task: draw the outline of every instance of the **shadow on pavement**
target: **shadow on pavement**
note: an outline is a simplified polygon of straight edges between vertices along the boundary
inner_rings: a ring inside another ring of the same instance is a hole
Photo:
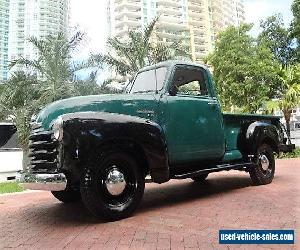
[[[185,181],[180,181],[164,186],[158,186],[150,189],[146,189],[145,192],[144,198],[140,207],[138,211],[143,211],[150,210],[156,208],[175,205],[195,200],[205,199],[205,198],[214,196],[224,194],[237,189],[244,188],[252,185],[250,177],[248,175],[242,176],[231,176],[220,176],[212,178],[208,177],[208,179],[202,183],[198,183],[191,180],[189,182]]]
[[[194,200],[199,200],[217,195],[221,195],[237,189],[245,188],[252,185],[249,175],[241,176],[231,176],[233,177],[228,176],[217,176],[212,178],[208,178],[208,180],[202,183],[198,183],[191,181],[184,180],[172,181],[174,182],[159,185],[154,184],[146,185],[145,194],[141,204],[134,216],[138,216],[142,212],[147,212],[159,208],[181,204]],[[71,225],[73,226],[85,224],[105,223],[105,221],[96,218],[85,208],[83,204],[79,202],[79,203],[68,204],[58,203],[53,204],[53,203],[38,207],[35,208],[36,218],[47,216],[51,222],[55,221],[57,226],[66,226]],[[48,222],[44,218],[42,222]]]

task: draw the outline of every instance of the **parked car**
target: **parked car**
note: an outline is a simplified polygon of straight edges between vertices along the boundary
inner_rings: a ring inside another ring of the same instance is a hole
[[[0,182],[2,182],[16,179],[17,173],[18,171],[22,170],[22,162],[23,154],[21,149],[17,141],[16,127],[11,123],[6,123],[2,122],[0,125]]]
[[[85,96],[72,98],[55,102],[44,108],[37,116],[30,138],[30,164],[27,171],[22,174],[21,180],[26,188],[50,190],[55,197],[64,202],[70,202],[81,200],[94,215],[112,220],[116,220],[132,215],[143,197],[146,176],[150,175],[152,182],[163,183],[173,179],[191,178],[197,182],[204,181],[210,173],[225,170],[240,170],[248,172],[254,184],[259,185],[272,183],[275,171],[274,153],[293,150],[294,145],[286,144],[287,140],[279,122],[279,116],[223,114],[216,94],[212,77],[207,67],[195,64],[173,61],[168,61],[139,70],[126,94]]]

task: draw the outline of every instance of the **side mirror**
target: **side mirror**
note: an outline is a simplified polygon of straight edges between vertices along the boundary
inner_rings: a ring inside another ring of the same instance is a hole
[[[172,96],[176,96],[176,95],[178,91],[178,87],[175,85],[171,85],[169,90],[169,94]]]

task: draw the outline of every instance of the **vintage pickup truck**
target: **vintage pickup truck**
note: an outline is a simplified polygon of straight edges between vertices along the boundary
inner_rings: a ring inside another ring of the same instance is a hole
[[[30,142],[29,163],[27,171],[23,172],[20,178],[24,186],[29,189],[49,190],[58,199],[63,202],[71,202],[82,200],[85,205],[94,215],[111,220],[117,220],[131,215],[140,203],[143,195],[146,180],[158,183],[163,183],[173,179],[191,178],[195,181],[204,181],[209,173],[225,170],[242,170],[248,172],[254,184],[258,185],[272,183],[275,171],[274,153],[293,150],[294,146],[287,139],[277,116],[222,114],[219,102],[217,98],[212,77],[208,69],[200,65],[177,61],[167,61],[140,70],[124,94],[86,96],[67,99],[55,102],[44,108],[37,116],[32,125],[32,132],[29,138]]]

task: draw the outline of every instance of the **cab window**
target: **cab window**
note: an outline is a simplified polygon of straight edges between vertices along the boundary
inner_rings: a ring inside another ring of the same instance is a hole
[[[203,96],[208,96],[207,82],[204,73],[201,69],[197,68],[185,67],[178,67],[175,72],[173,79],[171,88],[174,95],[182,95]]]
[[[166,78],[167,68],[165,67],[161,67],[159,68],[141,72],[137,75],[133,83],[130,93],[135,93],[152,92],[158,90],[158,91],[162,89],[164,84],[165,78]]]

